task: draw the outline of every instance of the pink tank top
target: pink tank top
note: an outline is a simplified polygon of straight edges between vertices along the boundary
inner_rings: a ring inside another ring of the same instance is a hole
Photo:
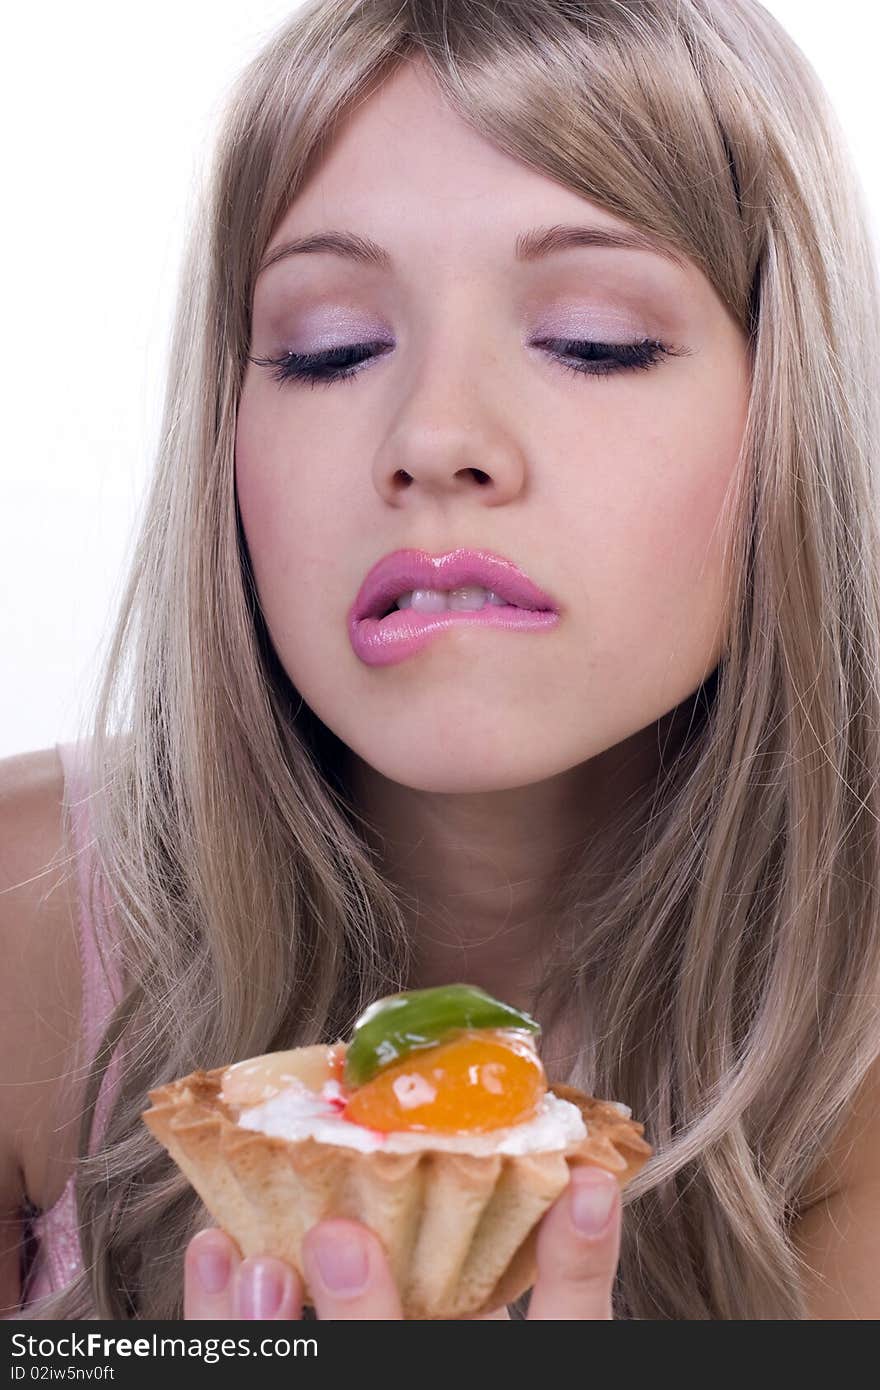
[[[91,1063],[99,1048],[103,1030],[121,994],[120,980],[114,965],[112,933],[108,930],[109,915],[105,895],[101,892],[103,910],[97,920],[90,915],[87,890],[92,845],[90,831],[86,758],[88,743],[55,744],[64,768],[64,797],[70,811],[77,876],[79,906],[77,917],[82,977],[82,1004],[81,1025],[84,1062]],[[23,1308],[45,1294],[63,1288],[83,1269],[74,1192],[73,1175],[54,1204],[31,1219],[32,1255],[25,1282]],[[92,1144],[93,1152],[104,1127],[110,1103],[119,1079],[118,1057],[114,1057],[105,1075],[97,1102]],[[96,946],[99,940],[107,967],[106,971]]]

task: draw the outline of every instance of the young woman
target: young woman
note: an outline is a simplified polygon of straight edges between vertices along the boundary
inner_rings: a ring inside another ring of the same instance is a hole
[[[466,979],[537,1015],[550,1077],[629,1104],[656,1152],[597,1238],[570,1227],[572,1189],[548,1215],[530,1316],[702,1319],[877,1317],[880,1154],[880,589],[877,494],[879,293],[866,212],[838,124],[812,67],[755,0],[501,0],[495,4],[320,0],[298,10],[242,75],[228,110],[181,286],[161,453],[93,725],[79,741],[4,764],[4,1039],[13,1084],[0,1091],[0,1150],[7,1221],[5,1303],[31,1317],[302,1316],[297,1279],[279,1262],[242,1261],[140,1120],[148,1089],[198,1067],[345,1036],[364,1005],[393,990]],[[318,1317],[396,1317],[395,1293],[375,1237],[350,1222],[314,1234],[351,1278],[341,1293],[323,1285]]]

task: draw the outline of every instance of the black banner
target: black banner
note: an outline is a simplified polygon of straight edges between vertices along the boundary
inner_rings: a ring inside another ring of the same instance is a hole
[[[211,1386],[231,1377],[258,1388],[321,1385],[347,1371],[360,1380],[381,1378],[395,1384],[402,1369],[416,1385],[430,1372],[471,1383],[477,1366],[512,1372],[520,1385],[528,1374],[546,1379],[549,1367],[560,1369],[570,1356],[575,1366],[594,1353],[608,1332],[590,1332],[581,1324],[553,1324],[553,1331],[525,1328],[523,1321],[495,1321],[494,1328],[482,1328],[482,1319],[427,1322],[401,1321],[327,1322],[148,1322],[7,1320],[0,1323],[0,1389],[76,1381],[123,1390],[157,1386],[166,1376],[170,1385]],[[635,1373],[638,1362],[628,1362],[628,1372]]]

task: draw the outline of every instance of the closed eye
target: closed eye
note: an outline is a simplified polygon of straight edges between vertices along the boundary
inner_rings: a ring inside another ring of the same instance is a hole
[[[692,350],[664,343],[656,339],[646,338],[630,344],[606,344],[587,340],[543,339],[537,346],[549,348],[551,358],[566,370],[593,376],[604,376],[626,370],[649,370],[663,358],[690,355]],[[382,341],[332,348],[316,354],[300,354],[288,352],[278,357],[247,357],[255,365],[271,368],[273,378],[282,385],[293,380],[304,382],[312,386],[352,379],[364,369],[363,364],[387,352],[391,345]]]

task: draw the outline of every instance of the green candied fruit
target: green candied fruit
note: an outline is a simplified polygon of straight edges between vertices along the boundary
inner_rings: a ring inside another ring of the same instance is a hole
[[[527,1014],[494,998],[480,988],[464,984],[453,984],[399,993],[377,1000],[367,1008],[354,1025],[352,1039],[347,1048],[343,1078],[348,1087],[362,1086],[379,1072],[414,1051],[436,1045],[450,1032],[465,1029],[516,1029],[540,1035],[540,1025]]]

